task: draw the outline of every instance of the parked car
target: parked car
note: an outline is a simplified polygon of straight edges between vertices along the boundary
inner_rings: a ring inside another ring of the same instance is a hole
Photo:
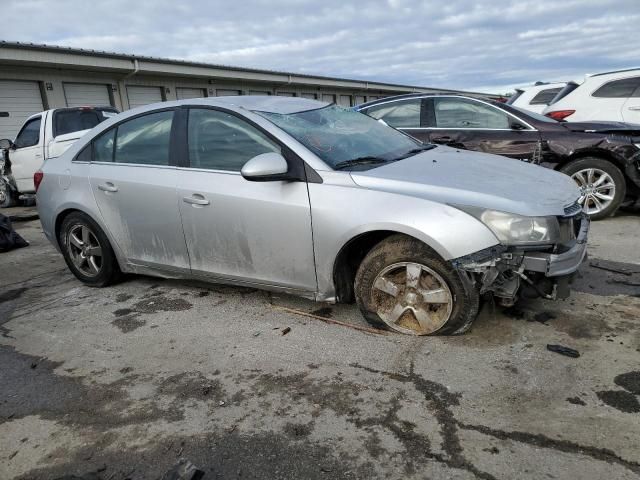
[[[5,163],[0,170],[0,207],[6,207],[14,205],[21,196],[29,196],[34,194],[33,176],[45,160],[59,156],[74,142],[97,124],[118,113],[116,109],[109,107],[76,107],[52,109],[30,116],[21,128],[14,141],[7,139],[0,140],[0,150],[4,150]]]
[[[448,145],[457,148],[496,154],[555,169],[571,176],[581,189],[580,202],[591,217],[597,220],[613,214],[624,201],[631,204],[640,194],[640,126],[608,122],[558,122],[553,119],[497,102],[458,95],[409,94],[362,104],[356,109],[403,131],[424,142]]]
[[[535,113],[542,113],[547,106],[565,86],[567,82],[555,83],[548,83],[538,82],[534,85],[529,87],[524,87],[515,89],[515,93],[508,99],[506,103]]]
[[[640,68],[601,73],[586,76],[584,82],[579,85],[574,83],[569,91],[563,92],[555,98],[542,113],[556,120],[585,121],[613,121],[640,124]]]
[[[398,131],[350,109],[303,98],[244,96],[184,100],[146,106],[126,112],[97,126],[55,161],[46,162],[35,178],[38,209],[45,235],[61,251],[72,274],[89,286],[106,286],[119,278],[121,272],[201,279],[291,293],[320,301],[356,302],[368,321],[407,334],[449,334],[466,332],[478,311],[480,294],[489,293],[511,305],[519,294],[562,299],[569,294],[568,280],[584,259],[589,222],[577,202],[580,192],[568,176],[529,164],[504,161],[496,156],[419,143]]]

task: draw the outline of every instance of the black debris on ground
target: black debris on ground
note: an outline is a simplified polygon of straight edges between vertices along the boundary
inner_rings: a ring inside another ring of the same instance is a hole
[[[576,350],[565,346],[553,344],[547,344],[546,348],[550,351],[574,358],[580,358],[580,353]]]

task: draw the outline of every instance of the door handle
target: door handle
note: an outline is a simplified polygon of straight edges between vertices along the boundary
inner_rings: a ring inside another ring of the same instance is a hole
[[[448,136],[437,136],[430,139],[435,143],[450,143],[452,140],[452,138]]]
[[[114,193],[118,191],[118,189],[114,184],[110,182],[105,182],[107,183],[98,185],[98,189],[102,191],[110,193]]]
[[[205,206],[210,204],[209,200],[206,199],[203,195],[197,194],[193,194],[192,196],[188,197],[183,197],[183,201],[186,203],[196,206]]]
[[[629,109],[628,110],[636,111],[640,111],[640,106],[631,106],[627,108]]]

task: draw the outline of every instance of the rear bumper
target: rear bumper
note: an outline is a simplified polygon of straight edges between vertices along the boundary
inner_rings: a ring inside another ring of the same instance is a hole
[[[569,275],[577,271],[585,258],[587,253],[587,239],[590,226],[590,220],[585,214],[581,220],[579,230],[575,242],[571,248],[565,252],[556,254],[550,253],[527,253],[523,258],[522,264],[525,271],[529,271],[542,273],[548,277],[556,277]]]

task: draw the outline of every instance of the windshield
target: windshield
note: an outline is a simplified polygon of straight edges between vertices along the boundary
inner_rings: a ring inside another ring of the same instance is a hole
[[[515,105],[510,105],[513,109],[517,110],[522,113],[538,121],[541,121],[551,123],[558,123],[557,121],[549,117],[527,110],[523,108],[514,106]]]
[[[364,114],[340,107],[332,104],[323,108],[290,114],[280,114],[264,112],[256,112],[270,121],[293,137],[314,153],[332,168],[337,169],[359,165],[381,164],[407,157],[411,154],[430,147],[414,140],[402,133]]]

